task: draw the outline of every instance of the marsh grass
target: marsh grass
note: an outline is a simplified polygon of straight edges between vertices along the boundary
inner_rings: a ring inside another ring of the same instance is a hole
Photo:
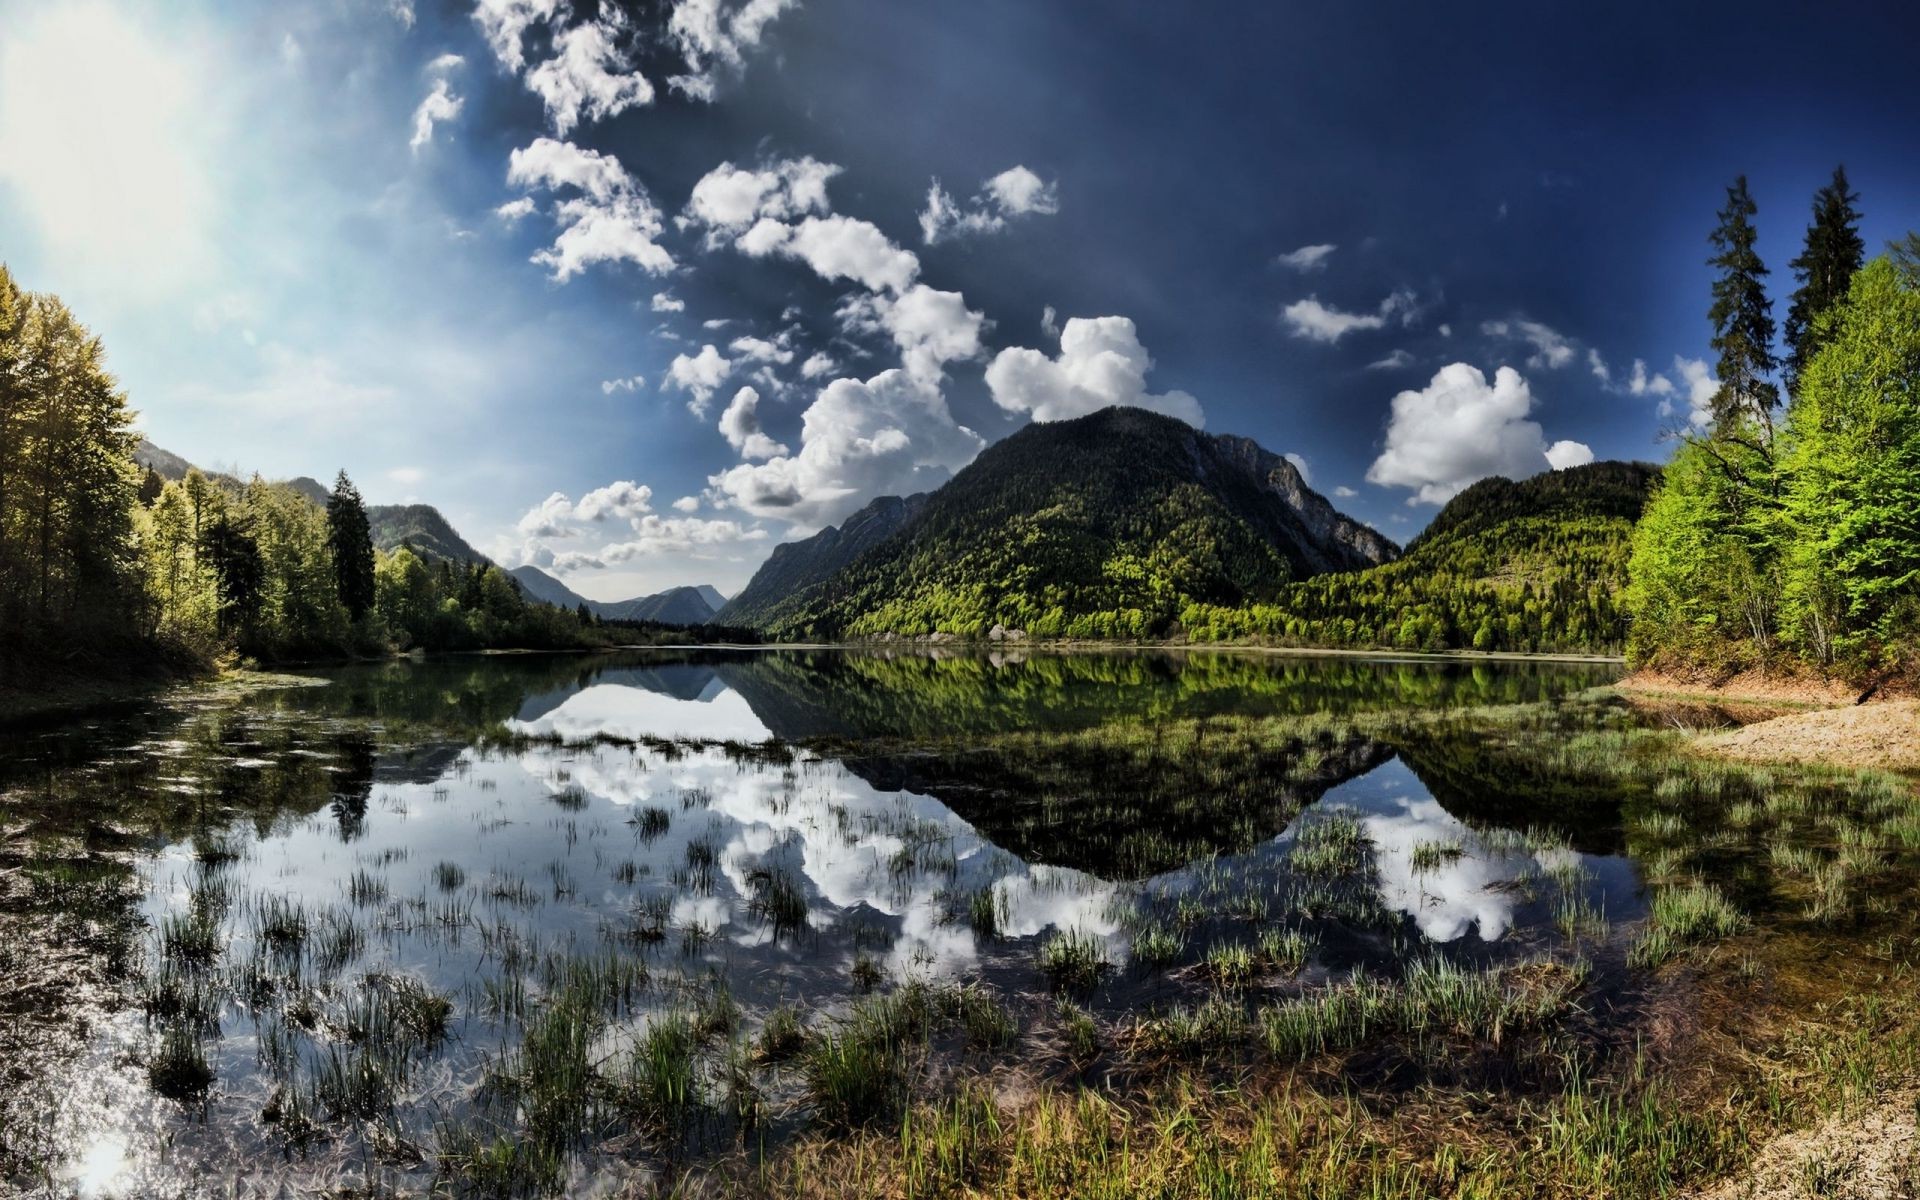
[[[1645,927],[1629,952],[1629,964],[1642,968],[1657,967],[1695,945],[1734,936],[1746,927],[1746,920],[1713,884],[1696,881],[1683,886],[1663,887],[1655,891]]]
[[[1092,991],[1112,966],[1106,954],[1105,946],[1099,936],[1075,930],[1061,930],[1052,934],[1040,944],[1037,959],[1039,968],[1054,992],[1081,995]]]

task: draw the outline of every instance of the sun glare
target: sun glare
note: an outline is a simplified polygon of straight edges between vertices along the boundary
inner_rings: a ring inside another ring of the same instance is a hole
[[[19,207],[50,250],[94,276],[112,271],[116,286],[149,291],[177,282],[205,254],[211,190],[207,162],[195,149],[202,115],[195,103],[196,79],[185,54],[131,17],[108,6],[83,4],[51,7],[0,35],[0,207]]]

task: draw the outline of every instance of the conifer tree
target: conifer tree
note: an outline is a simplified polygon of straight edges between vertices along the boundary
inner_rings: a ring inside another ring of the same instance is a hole
[[[376,597],[373,549],[369,522],[361,496],[345,472],[341,469],[327,504],[328,545],[332,556],[339,599],[353,621],[359,621],[373,606]]]
[[[1863,262],[1864,244],[1859,234],[1858,194],[1851,192],[1843,166],[1836,166],[1831,182],[1814,194],[1812,223],[1808,227],[1803,252],[1789,264],[1800,284],[1793,295],[1783,329],[1788,348],[1785,375],[1789,396],[1798,396],[1800,378],[1827,337],[1817,318],[1845,298],[1851,281]]]
[[[1778,366],[1773,347],[1775,327],[1763,282],[1768,272],[1756,250],[1757,233],[1752,221],[1757,209],[1743,174],[1728,190],[1726,205],[1709,240],[1718,252],[1707,261],[1722,272],[1712,285],[1713,301],[1709,315],[1715,331],[1711,344],[1719,355],[1717,374],[1721,385],[1713,400],[1714,437],[1751,443],[1770,456],[1778,389],[1769,379]]]

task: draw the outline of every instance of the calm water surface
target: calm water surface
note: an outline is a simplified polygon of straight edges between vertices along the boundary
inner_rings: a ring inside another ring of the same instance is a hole
[[[41,730],[0,743],[0,770],[21,878],[68,907],[91,903],[103,934],[85,1012],[63,1014],[30,1091],[6,1116],[16,1185],[51,1194],[118,1195],[310,1185],[433,1178],[436,1131],[449,1121],[502,1121],[486,1080],[514,1057],[545,1002],[586,976],[604,1011],[593,1053],[619,1055],[662,1014],[729,1007],[735,1036],[748,1037],[778,1005],[823,1017],[904,981],[986,982],[1019,1004],[1047,1004],[1037,947],[1061,932],[1086,940],[1109,965],[1084,1002],[1109,1016],[1204,996],[1203,956],[1283,928],[1306,938],[1305,962],[1261,986],[1284,989],[1436,954],[1485,963],[1564,941],[1571,922],[1633,922],[1643,905],[1640,877],[1623,852],[1617,800],[1564,794],[1491,766],[1445,736],[1379,737],[1366,718],[1383,713],[1550,701],[1611,680],[1610,666],[1210,654],[883,657],[852,652],[658,651],[579,659],[492,656],[319,672],[325,686],[283,689]],[[375,1053],[374,1008],[398,994],[444,999],[444,1028]],[[1277,718],[1270,758],[1205,737],[1246,717]],[[634,1154],[581,1146],[578,1183],[634,1166]],[[1155,731],[1198,721],[1200,743],[1159,749]],[[1142,937],[1175,931],[1148,971],[1132,960]],[[357,1111],[340,1080],[358,1073],[372,1099]]]

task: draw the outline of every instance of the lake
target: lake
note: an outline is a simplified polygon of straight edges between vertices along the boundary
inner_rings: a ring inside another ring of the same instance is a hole
[[[810,1054],[882,997],[924,1001],[929,1054],[912,1087],[1045,1047],[1073,1072],[1100,1074],[1102,1031],[1227,1005],[1247,1012],[1377,980],[1479,978],[1546,963],[1566,976],[1596,1037],[1631,1038],[1651,882],[1678,869],[1633,812],[1686,784],[1629,781],[1594,760],[1659,719],[1604,692],[1612,665],[1213,653],[879,655],[857,651],[655,650],[586,657],[478,656],[313,671],[314,685],[194,698],[8,735],[0,760],[15,936],[0,958],[11,976],[3,1162],[16,1184],[60,1195],[187,1193],[214,1177],[243,1190],[326,1185],[596,1190],[837,1120],[856,1124],[901,1098],[863,1093]],[[1712,848],[1751,911],[1768,905],[1731,843]]]

